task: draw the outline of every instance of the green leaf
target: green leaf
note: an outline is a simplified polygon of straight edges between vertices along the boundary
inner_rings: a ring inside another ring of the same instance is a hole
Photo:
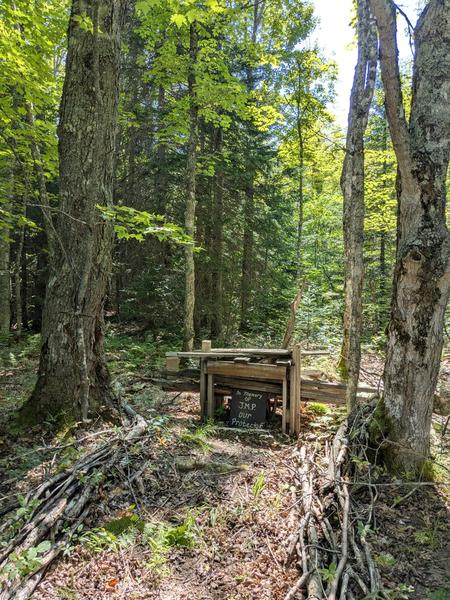
[[[171,17],[171,23],[173,23],[179,28],[183,27],[182,26],[187,24],[187,20],[185,16],[181,14],[173,14]]]
[[[36,548],[36,550],[38,554],[43,554],[49,551],[50,550],[52,545],[50,541],[48,540],[43,540]]]

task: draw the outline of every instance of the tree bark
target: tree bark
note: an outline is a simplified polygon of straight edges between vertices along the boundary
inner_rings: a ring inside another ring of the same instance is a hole
[[[113,400],[104,354],[103,309],[110,271],[113,236],[113,226],[100,218],[96,205],[112,205],[113,167],[118,101],[120,38],[126,0],[73,0],[69,25],[66,70],[60,112],[59,137],[60,205],[57,219],[49,225],[48,236],[57,239],[51,249],[48,279],[42,325],[42,344],[37,383],[30,399],[22,411],[23,419],[34,420],[47,417],[85,420]],[[84,26],[87,17],[92,24],[92,28]]]
[[[428,455],[433,398],[439,370],[443,338],[444,315],[450,292],[450,237],[446,224],[446,180],[449,158],[450,132],[450,0],[431,0],[424,9],[415,28],[415,56],[413,68],[413,89],[410,122],[406,122],[399,76],[395,5],[389,0],[370,0],[377,22],[381,48],[381,71],[386,97],[386,109],[391,136],[398,163],[397,191],[399,204],[396,259],[386,361],[384,373],[384,404],[388,438],[386,453],[387,462],[394,471],[421,472]]]
[[[368,0],[358,0],[358,59],[355,71],[351,95],[345,158],[341,178],[341,187],[344,199],[343,229],[344,233],[345,267],[345,303],[343,327],[343,340],[339,367],[347,383],[346,399],[348,412],[355,407],[361,356],[362,308],[362,295],[364,276],[363,249],[364,237],[364,136],[375,85],[377,60],[377,39],[375,23],[370,11]]]
[[[23,224],[19,228],[17,238],[17,244],[16,253],[13,270],[14,294],[15,318],[15,325],[14,336],[18,339],[22,336],[23,318],[22,291],[21,273],[23,252],[25,239],[25,228]],[[24,203],[23,210],[24,217],[26,213],[26,207]]]
[[[221,127],[215,128],[215,143],[216,163],[213,186],[214,206],[212,253],[212,277],[211,282],[212,288],[211,301],[212,299],[211,322],[211,338],[217,341],[222,340],[223,330],[223,201],[224,169],[222,153],[223,147],[223,132]]]
[[[255,161],[255,150],[257,143],[257,132],[256,127],[250,125],[247,153],[246,178],[243,215],[244,219],[241,280],[240,299],[240,320],[239,331],[243,333],[247,332],[250,326],[249,319],[249,310],[252,303],[254,271],[254,240],[255,212],[254,197]],[[253,9],[253,16],[251,34],[251,41],[254,46],[257,42],[259,29],[261,25],[265,9],[265,0],[261,2],[255,2]],[[246,83],[247,91],[251,94],[255,88],[255,75],[253,66],[248,65],[246,69]]]
[[[0,229],[0,339],[4,339],[8,338],[10,332],[11,314],[11,286],[10,263],[10,247],[9,228],[5,226]],[[11,164],[10,177],[9,200],[4,207],[6,213],[12,209],[14,192],[14,168]]]
[[[299,87],[297,101],[297,131],[299,146],[299,163],[298,196],[298,210],[297,233],[296,255],[297,273],[297,282],[301,279],[303,270],[302,259],[303,226],[304,216],[304,144],[303,127],[300,102],[300,95],[301,83],[300,79],[301,75],[299,65],[297,66],[299,73]]]
[[[198,44],[196,24],[192,23],[190,27],[188,90],[190,106],[189,111],[190,125],[187,155],[187,168],[186,172],[187,180],[185,215],[185,230],[188,235],[195,237],[196,184],[196,169],[198,134],[198,108],[195,89],[196,81],[196,67],[198,48]],[[194,334],[195,283],[195,272],[194,249],[192,245],[185,245],[185,286],[184,319],[183,350],[188,351],[193,350]]]

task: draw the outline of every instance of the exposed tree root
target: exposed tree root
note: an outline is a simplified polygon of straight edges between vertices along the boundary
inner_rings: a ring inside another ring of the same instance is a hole
[[[355,415],[343,423],[336,434],[332,444],[325,444],[325,451],[319,451],[317,444],[306,444],[293,452],[296,468],[293,477],[298,500],[295,505],[298,515],[298,527],[288,540],[288,560],[296,560],[302,575],[286,596],[284,600],[306,597],[310,600],[348,600],[369,595],[378,598],[387,597],[381,585],[378,571],[372,557],[368,536],[373,522],[373,507],[376,500],[371,486],[369,502],[358,497],[361,487],[358,483],[370,482],[371,469],[367,454],[369,441],[368,426],[376,405],[372,403],[359,407]]]
[[[74,465],[44,482],[26,497],[26,505],[31,507],[25,521],[7,546],[0,550],[0,600],[24,600],[30,597],[50,564],[63,552],[74,533],[87,517],[97,496],[101,485],[105,480],[113,467],[117,465],[126,454],[128,446],[148,432],[147,422],[129,407],[124,406],[125,413],[133,420],[132,424],[113,436],[109,441],[85,456]],[[35,548],[43,541],[51,542],[46,550],[37,555],[35,562],[26,557],[31,548]],[[16,513],[10,514],[7,524],[12,525],[17,519]],[[7,569],[7,565],[14,568]]]

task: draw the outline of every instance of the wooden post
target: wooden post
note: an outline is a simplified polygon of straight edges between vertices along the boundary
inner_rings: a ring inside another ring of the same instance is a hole
[[[301,348],[298,344],[293,347],[293,366],[290,373],[294,375],[295,386],[294,389],[294,400],[291,399],[291,403],[294,402],[295,410],[292,417],[293,427],[293,433],[299,436],[301,424]]]
[[[288,398],[287,389],[287,377],[284,377],[282,383],[282,431],[283,433],[287,433],[287,402]]]
[[[167,371],[173,372],[177,372],[179,370],[180,364],[180,360],[176,353],[167,353],[166,356],[166,367]]]
[[[201,344],[201,351],[204,352],[211,352],[212,347],[212,343],[211,340],[203,340]]]
[[[293,361],[289,368],[289,374],[290,388],[289,392],[290,402],[290,416],[289,431],[291,435],[295,435],[295,425],[297,410],[297,406],[296,399],[297,401],[296,390],[297,386],[296,367]]]
[[[207,367],[207,359],[202,358],[200,361],[200,404],[201,418],[204,420],[207,414],[207,377],[206,373]]]
[[[214,375],[208,373],[207,378],[207,418],[214,419],[215,408],[214,385]]]

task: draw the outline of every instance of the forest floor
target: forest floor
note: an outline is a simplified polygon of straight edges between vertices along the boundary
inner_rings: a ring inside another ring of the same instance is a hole
[[[273,429],[260,433],[233,430],[216,424],[200,424],[197,394],[163,393],[146,381],[149,372],[157,365],[162,352],[149,342],[139,342],[135,337],[117,336],[109,341],[109,358],[117,392],[149,421],[149,435],[134,445],[109,480],[101,484],[100,497],[84,526],[72,538],[64,556],[51,566],[33,597],[40,600],[147,599],[282,600],[299,576],[296,564],[286,562],[286,539],[299,524],[292,500],[292,455],[297,443]],[[377,489],[375,512],[376,526],[370,536],[376,562],[391,599],[450,600],[450,522],[448,515],[450,486],[443,484],[449,479],[448,462],[438,469],[436,486],[402,485],[384,477]],[[50,438],[45,424],[26,433],[12,428],[11,418],[33,386],[37,357],[37,340],[33,338],[3,353],[0,368],[0,508],[53,473],[64,468],[110,436],[116,427],[97,422],[87,430],[70,429]],[[315,440],[319,445],[331,437],[344,417],[342,410],[313,404],[304,409],[301,441]],[[433,423],[434,452],[438,465],[449,459],[450,431],[442,436],[445,419],[435,416]],[[375,386],[382,362],[372,356],[364,362],[366,381]],[[333,377],[332,367],[322,360],[318,365]],[[450,370],[450,364],[445,363],[443,386]]]

